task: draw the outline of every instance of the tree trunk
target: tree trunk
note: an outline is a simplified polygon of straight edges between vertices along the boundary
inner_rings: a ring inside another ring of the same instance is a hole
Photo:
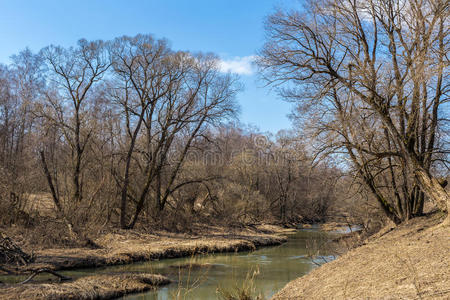
[[[431,199],[438,207],[438,208],[444,212],[449,212],[450,206],[450,197],[449,195],[436,178],[435,178],[424,168],[423,163],[420,162],[413,150],[408,148],[407,144],[404,143],[404,140],[397,130],[389,115],[385,114],[379,109],[377,111],[385,124],[390,131],[400,147],[400,152],[415,175],[421,189],[429,199]],[[448,214],[444,224],[450,224],[450,214]]]
[[[414,172],[423,190],[428,197],[434,201],[439,208],[443,211],[449,212],[450,204],[450,196],[442,186],[437,179],[429,175],[423,168],[417,167]]]
[[[441,211],[447,212],[447,216],[444,222],[445,225],[450,225],[450,196],[438,180],[434,177],[424,168],[421,165],[417,159],[416,159],[412,155],[408,157],[413,168],[413,171],[417,179],[421,189],[425,194],[429,198],[434,202]]]

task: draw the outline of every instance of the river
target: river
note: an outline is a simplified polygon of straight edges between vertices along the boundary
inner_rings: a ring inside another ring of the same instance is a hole
[[[164,300],[175,299],[175,295],[179,295],[179,299],[219,299],[217,290],[235,291],[237,287],[249,286],[249,278],[253,278],[253,288],[258,295],[262,295],[264,299],[268,299],[290,281],[308,273],[318,265],[334,258],[326,247],[320,246],[340,232],[324,232],[319,230],[317,226],[307,229],[302,229],[288,235],[287,242],[279,246],[267,247],[250,252],[228,253],[197,256],[189,258],[171,259],[121,266],[104,268],[110,271],[141,271],[159,273],[173,279],[174,283],[150,292],[123,297],[128,300]],[[317,247],[321,249],[313,261],[308,255],[314,252]]]
[[[234,291],[245,286],[264,299],[268,299],[292,280],[308,273],[322,263],[333,260],[332,251],[325,246],[326,242],[346,231],[327,232],[321,231],[319,225],[310,228],[301,229],[288,234],[288,241],[281,245],[261,248],[251,252],[223,253],[217,254],[197,255],[192,257],[143,262],[126,265],[111,266],[98,268],[62,271],[61,274],[74,278],[95,274],[125,272],[135,272],[158,273],[168,277],[174,282],[156,290],[140,294],[129,295],[122,298],[129,300],[160,300],[183,299],[203,300],[220,299],[218,290],[226,291]],[[24,276],[2,276],[1,280],[5,282],[17,282],[23,280]],[[41,282],[48,279],[49,275],[40,276]],[[316,255],[314,259],[310,258],[311,253]]]

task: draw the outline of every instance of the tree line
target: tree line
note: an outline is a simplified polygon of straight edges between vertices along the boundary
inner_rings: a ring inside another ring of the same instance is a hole
[[[449,3],[441,0],[403,1],[322,0],[305,2],[301,10],[280,10],[266,19],[266,41],[257,58],[260,75],[268,84],[277,88],[284,99],[296,104],[291,116],[295,128],[272,135],[237,123],[238,106],[234,98],[243,89],[238,77],[220,72],[218,56],[172,50],[165,39],[158,40],[149,35],[125,36],[109,41],[79,41],[76,47],[49,46],[34,54],[27,49],[14,56],[10,65],[0,65],[0,176],[2,210],[10,212],[1,216],[3,223],[26,222],[49,217],[58,222],[74,237],[89,240],[84,233],[91,226],[109,226],[126,229],[160,226],[182,230],[196,223],[236,225],[262,222],[318,222],[336,214],[364,216],[365,220],[374,218],[374,211],[398,224],[423,213],[426,201],[447,212],[450,199],[446,190],[448,172],[448,117],[449,75],[448,71]]]
[[[226,224],[247,224],[267,220],[289,222],[298,219],[323,220],[335,198],[336,180],[341,171],[325,163],[311,169],[312,157],[293,133],[281,132],[276,136],[268,136],[236,123],[238,108],[234,97],[243,88],[235,75],[220,72],[216,55],[171,50],[166,40],[158,40],[149,35],[138,35],[134,37],[120,37],[110,41],[81,41],[74,47],[47,46],[36,54],[27,49],[14,56],[10,65],[0,65],[0,137],[1,205],[8,213],[2,216],[3,222],[12,223],[24,218],[29,222],[34,218],[53,217],[75,238],[88,239],[83,232],[93,224],[127,229],[154,224],[183,229],[193,222],[222,222]],[[50,206],[46,213],[43,206]]]

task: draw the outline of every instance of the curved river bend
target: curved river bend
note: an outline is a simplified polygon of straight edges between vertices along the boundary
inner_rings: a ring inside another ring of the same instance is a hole
[[[262,248],[251,252],[225,253],[219,254],[199,255],[187,258],[169,259],[108,267],[62,271],[61,274],[74,278],[95,274],[123,272],[137,272],[158,273],[166,276],[173,280],[173,283],[155,290],[140,294],[129,295],[123,298],[129,300],[160,300],[183,299],[203,300],[220,299],[216,290],[236,291],[236,287],[242,287],[247,277],[254,275],[253,285],[257,295],[262,295],[264,299],[268,299],[292,280],[308,273],[320,264],[333,259],[332,252],[324,247],[327,241],[345,232],[325,232],[320,230],[318,225],[311,228],[299,230],[288,234],[288,241],[282,245]],[[307,254],[317,254],[314,261]],[[11,277],[6,279],[14,281],[24,280]],[[320,249],[319,253],[317,253],[314,249]],[[43,280],[49,276],[43,275]]]
[[[228,253],[196,256],[191,258],[169,259],[122,266],[108,267],[101,270],[97,269],[95,272],[134,271],[160,273],[176,281],[169,285],[147,293],[130,295],[123,298],[129,300],[164,300],[175,299],[178,292],[181,296],[177,299],[190,299],[201,300],[218,299],[217,288],[229,291],[242,286],[247,277],[256,273],[254,277],[254,284],[257,294],[263,295],[267,300],[290,281],[309,272],[319,264],[333,259],[328,250],[322,249],[315,261],[308,257],[309,249],[317,247],[333,237],[337,236],[339,232],[326,232],[320,231],[317,226],[310,229],[302,229],[288,235],[288,241],[280,246],[268,247],[251,252]]]

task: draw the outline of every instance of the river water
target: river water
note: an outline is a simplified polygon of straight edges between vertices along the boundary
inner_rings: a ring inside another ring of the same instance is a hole
[[[288,282],[309,272],[320,264],[334,259],[330,251],[323,246],[325,242],[341,233],[337,232],[326,232],[320,231],[317,226],[309,229],[302,229],[288,235],[287,242],[279,246],[267,247],[251,252],[228,253],[197,256],[189,258],[169,259],[117,267],[108,267],[108,271],[141,271],[159,273],[173,279],[174,283],[150,292],[123,297],[128,300],[163,300],[176,299],[175,295],[179,295],[178,299],[219,299],[218,290],[227,291],[236,291],[237,287],[249,286],[249,278],[253,278],[253,289],[256,294],[268,299],[287,284]],[[318,255],[314,260],[308,256],[313,253]],[[318,248],[322,249],[317,253]]]
[[[292,233],[287,234],[288,238],[287,242],[278,246],[265,247],[251,252],[245,252],[199,255],[185,258],[171,259],[97,268],[65,271],[60,273],[73,278],[77,278],[88,275],[106,273],[125,272],[123,271],[135,272],[158,273],[168,277],[174,282],[156,290],[140,294],[129,295],[123,298],[129,300],[160,300],[183,299],[203,300],[220,299],[218,290],[227,291],[234,291],[244,286],[249,287],[251,281],[253,293],[268,299],[292,280],[306,274],[319,265],[325,262],[333,260],[332,251],[326,247],[327,241],[347,231],[325,232],[320,230],[319,225],[306,229],[300,229]],[[5,282],[20,282],[25,277],[3,276],[1,280]],[[43,275],[41,280],[47,279],[48,275]],[[311,254],[315,255],[313,260]]]

